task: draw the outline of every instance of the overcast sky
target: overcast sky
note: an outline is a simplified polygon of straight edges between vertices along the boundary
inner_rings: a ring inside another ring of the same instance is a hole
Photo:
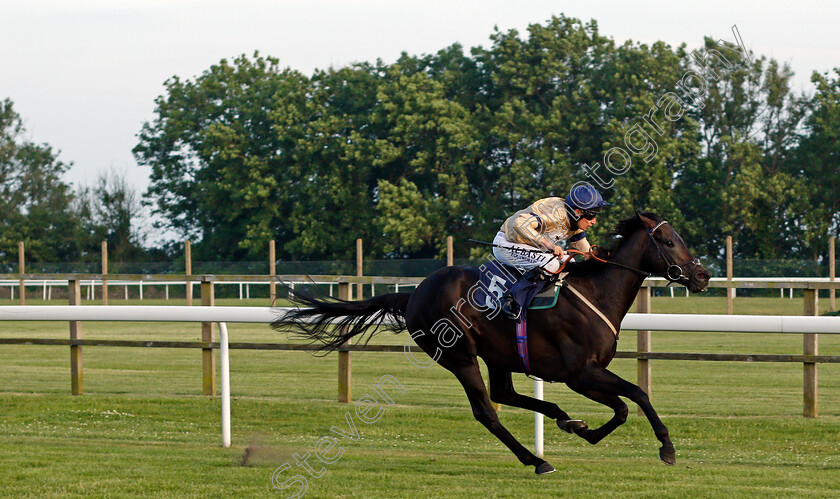
[[[660,39],[674,46],[684,42],[691,48],[700,46],[704,35],[732,40],[731,27],[736,24],[746,46],[756,53],[790,63],[797,74],[797,87],[809,91],[811,70],[823,72],[840,65],[840,3],[833,1],[665,1],[631,2],[626,1],[394,0],[285,0],[263,1],[157,0],[0,1],[0,99],[9,97],[24,120],[31,140],[45,142],[62,151],[60,159],[74,164],[66,179],[76,185],[93,183],[99,173],[113,168],[124,172],[141,193],[148,185],[148,171],[137,166],[130,152],[143,122],[153,117],[154,99],[163,92],[163,82],[172,75],[191,79],[219,60],[255,52],[280,58],[281,64],[310,74],[313,69],[344,65],[356,61],[394,61],[402,51],[417,55],[431,53],[457,42],[467,47],[487,46],[495,25],[503,32],[513,28],[523,31],[531,23],[543,23],[555,14],[599,22],[600,31],[620,43],[628,39],[649,43]]]

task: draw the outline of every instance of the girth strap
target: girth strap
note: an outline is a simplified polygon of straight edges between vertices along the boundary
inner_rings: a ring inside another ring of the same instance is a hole
[[[618,338],[619,334],[614,326],[602,312],[597,308],[577,290],[570,284],[566,281],[564,281],[563,284],[601,318],[609,327],[615,336]]]
[[[516,324],[516,344],[517,352],[520,358],[521,363],[526,375],[531,375],[527,342],[527,323],[525,311],[523,309],[522,314]]]

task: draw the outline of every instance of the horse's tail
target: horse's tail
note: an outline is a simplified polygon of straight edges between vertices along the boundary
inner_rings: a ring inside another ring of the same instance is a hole
[[[360,335],[368,337],[362,343],[367,344],[371,337],[383,328],[398,333],[406,330],[405,321],[406,309],[411,293],[393,293],[381,295],[362,301],[350,301],[335,299],[318,299],[305,290],[290,290],[291,300],[299,306],[287,312],[270,324],[274,330],[290,330],[295,334],[311,341],[321,343],[320,350],[328,352],[335,350],[349,339]]]

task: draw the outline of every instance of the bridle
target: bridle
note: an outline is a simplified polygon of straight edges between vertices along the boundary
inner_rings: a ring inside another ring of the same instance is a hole
[[[699,259],[695,258],[680,264],[676,263],[663,249],[660,242],[655,239],[654,232],[668,222],[664,220],[648,231],[648,247],[653,243],[657,251],[657,258],[665,261],[668,266],[664,274],[659,274],[648,272],[616,262],[603,259],[597,257],[591,248],[589,255],[599,261],[626,269],[634,272],[646,278],[655,275],[659,275],[669,281],[669,286],[674,283],[678,283],[682,280],[691,280],[684,272],[683,268],[691,264],[693,272],[694,267],[700,265]]]
[[[676,263],[662,248],[660,242],[655,239],[654,232],[668,222],[664,220],[648,231],[649,240],[648,245],[652,241],[656,249],[658,258],[664,260],[668,266],[665,273],[661,276],[669,281],[669,285],[673,283],[677,283],[683,280],[690,280],[690,277],[685,275],[683,268],[691,264],[692,270],[701,263],[699,259],[695,258],[680,264]],[[648,275],[654,275],[650,273]]]

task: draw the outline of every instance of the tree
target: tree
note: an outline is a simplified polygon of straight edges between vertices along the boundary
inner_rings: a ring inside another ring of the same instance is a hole
[[[151,168],[151,185],[146,196],[154,206],[153,212],[162,216],[162,227],[174,230],[184,238],[198,239],[195,257],[236,259],[263,256],[268,241],[274,238],[286,239],[293,234],[284,217],[293,202],[294,182],[288,175],[294,163],[294,148],[298,137],[293,134],[277,133],[275,118],[282,114],[289,123],[301,119],[308,88],[308,79],[296,71],[280,70],[278,60],[254,55],[253,59],[242,55],[229,64],[226,59],[208,69],[193,82],[174,77],[165,83],[167,95],[157,98],[156,119],[143,125],[134,153],[139,165]]]
[[[468,187],[466,168],[478,158],[477,135],[470,114],[459,104],[446,98],[443,85],[423,73],[416,73],[410,76],[402,75],[398,64],[391,72],[391,78],[380,86],[378,97],[379,102],[372,120],[384,123],[387,133],[376,143],[377,155],[372,160],[378,174],[378,223],[382,227],[384,239],[382,248],[386,253],[415,254],[425,250],[425,256],[438,256],[444,253],[446,236],[461,231],[466,217],[471,208],[467,199]]]
[[[284,215],[291,230],[282,242],[286,254],[293,258],[352,259],[355,252],[354,240],[363,237],[370,252],[379,236],[374,201],[376,187],[375,172],[376,143],[384,133],[382,124],[371,118],[377,103],[377,93],[382,76],[382,67],[360,64],[336,70],[316,71],[306,88],[297,114],[291,115],[281,106],[272,115],[276,132],[283,140],[294,140],[288,188],[293,199]]]
[[[45,262],[67,261],[79,258],[81,253],[78,241],[80,221],[71,208],[72,196],[71,187],[60,178],[71,167],[58,159],[58,154],[48,144],[36,144],[24,138],[25,132],[21,118],[15,111],[11,99],[5,99],[0,104],[0,259],[16,262],[19,241],[25,241],[28,261]]]
[[[143,210],[138,194],[129,184],[124,176],[113,170],[100,174],[95,186],[80,188],[75,195],[76,210],[81,220],[84,236],[80,244],[91,254],[99,255],[101,242],[105,240],[108,244],[109,260],[116,262],[135,261],[144,257],[143,240],[138,227]]]
[[[455,235],[459,256],[466,256],[466,238],[492,239],[505,217],[544,196],[563,196],[576,181],[596,182],[612,205],[589,235],[596,241],[633,208],[658,212],[679,227],[698,255],[716,256],[727,233],[735,236],[738,256],[771,258],[810,254],[823,245],[826,232],[838,228],[836,183],[808,183],[816,176],[835,178],[837,78],[817,77],[820,89],[805,127],[809,98],[792,93],[790,67],[707,40],[698,52],[664,44],[617,43],[599,33],[597,24],[559,16],[519,31],[495,32],[488,47],[474,47],[467,55],[457,43],[427,56],[402,55],[394,64],[366,63],[317,71],[310,77],[279,67],[277,59],[257,55],[221,61],[193,80],[170,79],[157,102],[156,118],[143,126],[135,153],[139,163],[151,169],[152,184],[146,196],[167,227],[196,242],[197,258],[263,258],[268,240],[280,241],[279,258],[350,259],[355,238],[363,237],[368,253],[395,258],[440,256],[447,235]]]
[[[746,56],[706,38],[703,50],[686,57],[686,69],[699,77],[684,76],[681,94],[686,102],[688,115],[699,123],[702,155],[682,172],[676,187],[686,219],[694,221],[686,232],[690,239],[706,241],[701,247],[701,253],[714,256],[722,252],[720,241],[727,235],[734,236],[736,254],[743,257],[781,258],[802,245],[795,243],[797,236],[790,228],[795,188],[792,178],[786,171],[791,162],[798,137],[797,130],[807,110],[805,97],[796,95],[789,89],[793,73],[788,66],[750,54]]]
[[[796,202],[793,209],[796,229],[808,244],[814,257],[822,253],[827,246],[827,239],[829,235],[837,236],[840,231],[840,68],[836,68],[833,75],[814,73],[811,78],[817,88],[811,103],[812,111],[806,121],[800,146],[796,152],[796,159],[788,169],[797,181],[798,188],[794,195]]]

